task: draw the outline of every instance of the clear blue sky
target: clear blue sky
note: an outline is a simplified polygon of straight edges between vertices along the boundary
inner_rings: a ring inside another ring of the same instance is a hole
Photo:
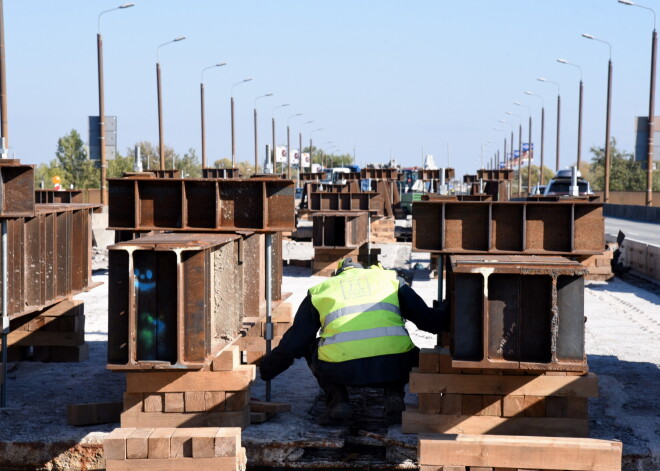
[[[540,146],[540,100],[523,94],[527,89],[546,97],[546,163],[555,159],[556,87],[536,81],[540,75],[562,84],[562,167],[576,161],[579,70],[556,62],[559,57],[581,65],[584,72],[585,102],[582,156],[588,159],[590,146],[604,144],[607,46],[579,37],[586,31],[613,43],[614,85],[612,134],[624,150],[634,150],[635,116],[648,114],[648,100],[652,14],[642,9],[618,4],[615,0],[517,0],[307,1],[135,0],[136,6],[104,15],[101,27],[104,40],[106,114],[118,116],[118,146],[123,154],[139,140],[158,141],[155,64],[157,45],[183,34],[188,39],[161,49],[165,142],[181,154],[192,147],[200,154],[199,76],[202,68],[221,61],[229,65],[205,73],[208,160],[230,157],[229,101],[231,85],[248,76],[255,81],[235,87],[238,160],[253,160],[252,111],[255,97],[272,91],[275,96],[259,100],[260,145],[270,141],[270,121],[274,106],[290,102],[290,106],[276,111],[278,144],[285,144],[286,117],[299,112],[305,116],[290,120],[295,137],[303,121],[315,121],[302,129],[306,144],[312,129],[324,128],[314,134],[315,146],[331,140],[343,153],[355,150],[358,163],[386,162],[391,154],[403,165],[420,164],[422,152],[435,155],[437,163],[447,165],[447,144],[451,150],[451,164],[460,176],[479,167],[481,145],[491,139],[501,148],[510,128],[497,120],[508,119],[517,126],[517,119],[504,114],[507,110],[523,116],[526,137],[528,109],[512,105],[516,100],[532,106],[535,145]],[[75,128],[87,139],[87,116],[98,114],[96,38],[98,13],[123,2],[110,0],[4,0],[4,5],[10,146],[23,163],[41,163],[53,159],[58,138]],[[499,126],[507,132],[492,131]]]

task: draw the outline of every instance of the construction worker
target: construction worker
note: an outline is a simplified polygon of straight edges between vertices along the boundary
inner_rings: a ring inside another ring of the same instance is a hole
[[[260,364],[260,375],[263,380],[270,380],[289,368],[295,359],[305,357],[312,372],[325,393],[328,407],[324,422],[349,419],[352,411],[348,401],[347,386],[356,387],[362,386],[385,388],[385,408],[391,420],[398,421],[404,408],[404,388],[412,368],[418,364],[419,353],[404,326],[405,319],[413,322],[419,329],[432,333],[448,330],[449,316],[445,309],[430,309],[421,297],[392,270],[384,270],[380,264],[367,269],[347,258],[340,261],[334,276],[310,289],[297,312],[292,326],[284,335],[279,344]]]

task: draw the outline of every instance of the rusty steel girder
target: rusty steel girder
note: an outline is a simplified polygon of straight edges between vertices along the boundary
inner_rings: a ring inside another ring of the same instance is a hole
[[[108,179],[109,195],[109,228],[116,230],[145,231],[157,230],[199,232],[227,232],[244,230],[262,232],[290,231],[295,229],[294,192],[294,181],[277,178],[225,179]]]
[[[425,181],[436,180],[440,181],[440,169],[421,169],[417,171],[419,180]],[[452,168],[445,168],[445,180],[448,181],[455,177],[455,170]]]
[[[360,179],[377,179],[398,180],[398,170],[394,168],[362,168],[360,174]]]
[[[15,159],[0,159],[0,218],[27,217],[34,215],[35,207],[34,178],[34,165],[21,165],[19,160]]]
[[[141,172],[124,172],[123,175],[124,178],[150,178],[173,179],[178,179],[182,177],[181,170],[179,169],[157,169],[153,170],[148,170]]]
[[[35,193],[35,199],[37,204],[60,204],[81,203],[85,203],[85,196],[83,190],[59,190],[37,189]]]
[[[314,181],[319,181],[324,179],[325,177],[325,173],[323,172],[302,172],[299,174],[299,178],[301,182]]]
[[[226,179],[235,178],[239,177],[239,168],[202,168],[202,178]]]
[[[463,183],[470,184],[472,184],[478,182],[479,180],[477,176],[478,175],[471,175],[467,174],[463,176]]]
[[[492,256],[460,255],[450,257],[448,269],[448,291],[451,314],[451,340],[452,366],[456,368],[574,371],[588,371],[584,343],[584,276],[588,271],[579,263],[561,257],[545,256]]]
[[[514,174],[514,170],[510,169],[479,169],[477,172],[477,179],[501,181],[504,180],[513,180]]]
[[[509,202],[467,201],[462,202],[433,200],[415,202],[412,209],[413,221],[413,250],[418,251],[449,254],[476,254],[483,253],[553,255],[589,255],[602,253],[604,246],[604,222],[601,203],[575,200],[548,202],[524,201]]]
[[[12,218],[7,220],[8,258],[8,312],[11,319],[43,309],[89,289],[91,282],[91,249],[92,245],[91,214],[96,205],[82,204],[59,205],[55,204],[35,205],[35,214],[31,217]]]
[[[242,302],[240,284],[239,261],[242,257],[241,236],[236,234],[180,234],[170,233],[146,236],[109,247],[109,289],[111,293],[108,304],[108,369],[120,370],[202,368],[209,362],[215,352],[238,335],[242,324]]]
[[[351,180],[344,183],[332,183],[332,184],[313,182],[305,182],[305,190],[309,193],[317,192],[338,193],[356,193],[360,191],[360,186],[358,181]]]
[[[312,239],[314,248],[358,248],[367,243],[369,235],[368,228],[368,213],[364,211],[339,212],[335,211],[318,211],[312,213],[313,225],[313,237]]]
[[[374,192],[348,193],[336,193],[314,192],[310,194],[309,203],[309,209],[317,211],[322,210],[347,211],[368,211],[380,217],[384,216],[384,209],[385,201],[381,194]]]

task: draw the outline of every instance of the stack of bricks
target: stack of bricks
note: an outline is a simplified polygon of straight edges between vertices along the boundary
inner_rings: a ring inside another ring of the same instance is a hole
[[[126,391],[124,395],[124,411],[121,415],[121,427],[247,427],[250,422],[250,411],[249,407],[250,387],[256,376],[256,367],[252,365],[241,365],[239,348],[235,345],[230,345],[217,355],[207,370],[128,372],[126,376]]]
[[[608,281],[614,277],[611,264],[615,250],[609,248],[601,254],[588,256],[580,256],[575,258],[575,260],[581,263],[588,271],[589,274],[585,275],[585,280],[600,281]]]
[[[419,368],[410,374],[410,391],[418,394],[419,408],[404,411],[402,429],[403,433],[451,433],[532,435],[574,437],[588,437],[588,398],[598,396],[598,384],[596,375],[589,373],[549,371],[453,369],[448,349],[423,349],[420,353]]]
[[[371,249],[371,257],[368,256],[369,252],[367,250],[368,245],[364,244],[359,249],[328,249],[316,248],[313,261],[312,270],[312,274],[316,276],[324,276],[328,277],[332,276],[337,268],[339,261],[347,257],[351,257],[354,262],[358,262],[365,266],[372,265],[378,263],[378,256],[380,253],[380,249]]]
[[[396,243],[395,232],[395,217],[383,217],[385,218],[372,219],[370,229],[370,239],[372,243]]]
[[[582,438],[557,438],[510,436],[462,435],[449,435],[420,436],[418,440],[418,459],[420,471],[539,471],[543,470],[556,471],[621,471],[622,443],[617,441]]]
[[[57,362],[78,362],[86,360],[89,355],[88,347],[84,339],[85,327],[84,302],[77,300],[65,300],[38,312],[25,315],[12,319],[10,325],[11,330],[8,336],[8,360],[13,361],[29,360]],[[31,352],[25,347],[32,347]]]
[[[241,428],[232,428],[205,427],[180,429],[170,428],[117,428],[104,439],[104,452],[107,471],[171,470],[176,471],[242,471],[246,469],[246,460],[245,449],[241,445]]]
[[[245,356],[243,359],[247,364],[257,364],[265,356],[266,350],[265,330],[266,322],[265,316],[258,318],[244,318],[244,335],[237,340],[235,344]],[[271,344],[272,348],[276,347],[284,334],[292,324],[293,320],[293,308],[290,303],[285,302],[280,304],[272,309],[273,337]]]

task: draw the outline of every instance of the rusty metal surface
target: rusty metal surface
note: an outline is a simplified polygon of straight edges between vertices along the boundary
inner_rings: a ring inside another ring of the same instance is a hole
[[[85,203],[85,200],[83,190],[59,190],[37,189],[35,192],[35,200],[37,204],[46,204],[53,203],[57,204],[80,203]]]
[[[156,230],[199,232],[239,231],[243,230],[269,232],[295,230],[294,181],[277,178],[227,179],[132,179],[108,179],[109,193],[109,228],[116,230],[145,231]]]
[[[13,159],[0,159],[0,218],[22,217],[26,217],[34,215],[35,198],[34,187],[34,165],[21,165],[19,160]]]
[[[336,193],[314,192],[310,194],[309,203],[309,209],[318,211],[323,210],[348,211],[369,211],[380,217],[385,216],[385,201],[382,194],[374,192],[348,193]]]
[[[398,170],[393,168],[362,168],[360,174],[360,179],[379,179],[398,180]]]
[[[481,169],[477,171],[477,179],[501,181],[504,180],[513,180],[514,174],[514,170],[510,169]]]
[[[602,253],[604,246],[604,220],[602,214],[602,204],[571,200],[551,202],[518,201],[514,202],[458,201],[431,200],[415,202],[413,206],[413,250],[418,251],[449,254],[491,253],[510,254],[521,253],[543,255],[589,255]]]
[[[477,175],[471,175],[467,174],[463,176],[463,183],[466,183],[471,184],[479,181]]]
[[[157,169],[155,170],[148,170],[141,172],[124,172],[123,175],[124,178],[152,178],[173,179],[177,179],[181,178],[181,169],[165,169],[161,170]]]
[[[510,182],[507,180],[484,180],[484,193],[490,195],[494,201],[510,201]]]
[[[313,182],[309,182],[305,183],[305,189],[308,193],[317,192],[340,193],[356,193],[360,191],[360,186],[358,181],[352,180],[345,183],[332,183],[332,184]]]
[[[417,171],[419,179],[423,181],[436,180],[440,181],[440,169],[421,169]],[[445,168],[445,180],[449,181],[450,180],[455,178],[455,170],[452,168]]]
[[[151,235],[109,246],[109,290],[113,293],[108,302],[108,368],[118,370],[202,368],[211,360],[213,354],[237,335],[242,323],[241,291],[236,289],[238,274],[237,247],[242,237],[237,234],[180,234],[171,233]]]
[[[492,201],[492,196],[487,194],[465,195],[441,195],[433,193],[429,193],[421,195],[421,201]]]
[[[8,311],[11,319],[43,309],[89,289],[91,281],[91,247],[92,243],[91,222],[91,213],[97,205],[73,204],[69,205],[57,204],[35,205],[35,215],[31,217],[12,218],[7,220],[8,240]]]
[[[319,211],[312,213],[313,225],[313,235],[312,240],[314,248],[359,248],[368,241],[368,213],[365,211],[352,211],[348,212],[328,211]]]
[[[452,366],[456,368],[545,370],[562,371],[588,371],[584,347],[584,276],[588,272],[581,264],[561,257],[545,256],[472,256],[450,256],[448,284],[452,321],[451,343]]]
[[[321,180],[325,178],[325,173],[323,172],[301,172],[299,176],[299,178],[301,182]]]
[[[217,178],[222,179],[235,178],[239,177],[239,168],[202,168],[202,178]]]

